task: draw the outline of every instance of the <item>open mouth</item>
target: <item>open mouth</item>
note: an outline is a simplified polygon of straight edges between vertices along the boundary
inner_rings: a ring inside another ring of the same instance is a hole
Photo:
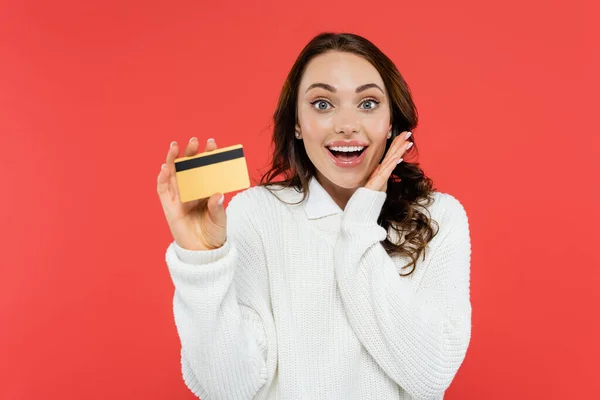
[[[337,159],[343,162],[348,162],[359,158],[361,154],[365,151],[367,147],[359,146],[355,146],[353,147],[348,147],[344,148],[336,147],[329,147],[328,149],[331,154]]]

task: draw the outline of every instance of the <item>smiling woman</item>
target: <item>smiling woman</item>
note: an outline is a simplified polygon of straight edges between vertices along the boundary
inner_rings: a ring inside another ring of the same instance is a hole
[[[172,302],[181,345],[182,375],[188,387],[202,399],[441,399],[465,357],[471,334],[470,275],[470,236],[466,212],[458,200],[449,194],[437,192],[416,163],[400,162],[414,142],[410,131],[417,126],[417,114],[407,86],[392,62],[370,42],[358,35],[323,33],[309,42],[289,71],[274,114],[273,161],[259,185],[234,195],[225,211],[218,193],[192,205],[180,203],[171,171],[178,147],[169,150],[166,166],[159,176],[159,192],[174,239],[165,254],[176,292]],[[198,152],[198,142],[192,140],[183,153],[189,156]],[[214,141],[206,143],[206,151],[217,149]]]
[[[418,123],[417,111],[408,86],[393,62],[371,42],[357,35],[325,33],[314,38],[301,52],[287,77],[274,115],[273,156],[271,167],[262,177],[261,184],[270,190],[275,182],[287,187],[293,187],[309,196],[309,182],[313,176],[325,188],[339,207],[343,208],[358,187],[364,186],[396,138],[406,140],[401,149],[407,152],[416,142],[407,140]],[[411,259],[402,269],[412,269],[401,273],[408,275],[415,269],[417,260],[436,233],[437,225],[417,205],[429,206],[433,200],[433,181],[424,174],[417,162],[405,162],[406,156],[400,155],[387,178],[387,197],[378,222],[391,232],[382,245],[390,255],[405,255]],[[393,237],[404,236],[404,242],[400,244]]]

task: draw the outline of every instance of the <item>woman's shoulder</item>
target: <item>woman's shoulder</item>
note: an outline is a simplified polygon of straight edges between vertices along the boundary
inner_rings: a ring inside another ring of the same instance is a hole
[[[425,205],[422,201],[420,205],[427,209],[433,219],[446,226],[453,226],[459,224],[468,224],[468,219],[466,209],[461,200],[456,196],[449,193],[438,191],[431,192],[431,202]]]
[[[466,210],[463,203],[459,198],[452,194],[445,192],[438,191],[434,191],[430,193],[433,201],[429,207],[439,210],[445,211],[450,210],[451,212],[462,211]]]

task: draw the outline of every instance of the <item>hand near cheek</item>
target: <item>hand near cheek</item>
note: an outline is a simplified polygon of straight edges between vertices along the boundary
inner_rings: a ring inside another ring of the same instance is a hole
[[[387,192],[387,183],[391,174],[399,162],[402,161],[402,157],[404,154],[413,144],[407,140],[412,133],[405,131],[394,139],[383,161],[375,169],[369,177],[364,187],[373,190]]]

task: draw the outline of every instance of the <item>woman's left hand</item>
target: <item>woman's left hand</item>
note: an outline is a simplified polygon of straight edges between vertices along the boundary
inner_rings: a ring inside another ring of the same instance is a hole
[[[375,169],[369,177],[364,187],[373,190],[387,192],[387,183],[393,171],[402,158],[404,154],[413,144],[407,140],[411,134],[411,132],[405,131],[394,139],[383,161]]]

